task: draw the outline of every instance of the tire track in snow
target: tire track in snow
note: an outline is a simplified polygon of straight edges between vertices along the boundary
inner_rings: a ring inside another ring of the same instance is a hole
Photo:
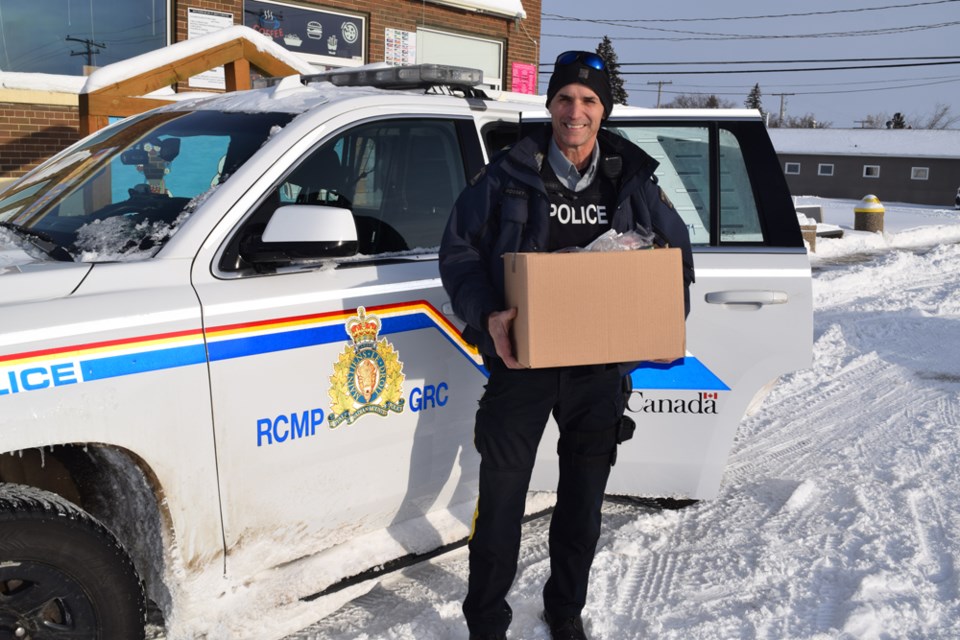
[[[955,599],[957,594],[953,557],[945,532],[940,507],[932,496],[921,490],[915,490],[908,493],[907,500],[917,534],[919,550],[916,560],[921,573],[925,578],[947,592],[940,594],[942,599],[949,600]]]
[[[872,289],[865,295],[862,285],[862,272],[879,267],[866,265],[841,272],[820,273],[815,280],[829,282],[829,296],[816,294],[815,323],[820,342],[827,341],[827,348],[818,352],[833,353],[831,341],[842,340],[848,362],[832,372],[827,362],[815,361],[812,386],[810,372],[801,372],[785,379],[757,414],[740,428],[750,434],[734,452],[728,465],[728,477],[736,481],[773,468],[786,474],[802,467],[810,454],[820,454],[833,444],[833,433],[844,434],[843,422],[858,418],[865,402],[883,403],[894,415],[910,404],[901,384],[902,366],[892,365],[877,354],[891,349],[910,353],[892,355],[907,366],[911,357],[917,361],[934,360],[938,349],[942,350],[950,340],[919,340],[900,335],[905,328],[901,322],[892,323],[883,311],[894,305],[901,312],[905,295],[914,307],[929,308],[936,314],[938,304],[928,302],[950,299],[940,290],[953,284],[942,275],[952,273],[960,277],[960,261],[953,258],[960,247],[939,247],[922,255],[900,253],[876,261],[882,266],[892,262],[935,263],[940,269],[918,268],[894,270],[894,276],[881,279],[880,292]],[[794,417],[763,425],[763,418],[769,415],[788,416],[792,413]],[[836,400],[861,395],[859,403],[853,406]],[[929,319],[918,316],[913,319],[926,330],[930,327]],[[851,312],[849,306],[852,300],[863,310]],[[866,395],[853,392],[859,389],[872,390]],[[844,305],[843,311],[832,311],[838,305]]]
[[[813,386],[801,385],[792,393],[782,395],[749,421],[755,424],[748,438],[744,438],[729,459],[727,473],[730,479],[741,481],[772,470],[780,474],[787,475],[804,466],[811,455],[819,456],[836,448],[834,441],[851,435],[844,427],[845,422],[856,419],[860,411],[860,406],[845,406],[836,399],[848,397],[858,389],[869,388],[880,383],[889,390],[897,385],[899,372],[891,371],[886,363],[868,355],[856,359],[845,366],[842,372],[830,375],[819,384]],[[788,419],[780,418],[768,424],[762,424],[766,415],[791,415]]]
[[[916,417],[910,424],[909,456],[913,462],[915,474],[911,479],[916,485],[910,484],[905,490],[904,501],[908,507],[911,523],[916,534],[917,550],[914,559],[919,574],[935,588],[942,600],[957,600],[958,588],[954,557],[955,544],[951,540],[950,532],[954,530],[943,515],[952,511],[949,506],[944,505],[938,493],[931,488],[928,471],[937,467],[939,450],[931,433],[943,433],[949,438],[960,424],[960,397],[955,395],[951,397],[939,397],[929,404],[925,403],[918,407]]]
[[[614,599],[613,611],[622,616],[631,616],[636,608],[636,603],[640,601],[640,596],[643,591],[642,583],[644,583],[650,570],[651,560],[646,560],[642,562],[635,562],[630,565],[625,576],[621,579],[611,574],[608,581],[608,591],[617,595]]]
[[[686,547],[684,540],[683,511],[661,510],[634,504],[608,501],[604,507],[604,532],[594,565],[585,619],[592,620],[592,637],[628,640],[651,637],[650,624],[662,617],[661,604],[680,598],[689,586],[681,578],[685,564],[683,551]]]

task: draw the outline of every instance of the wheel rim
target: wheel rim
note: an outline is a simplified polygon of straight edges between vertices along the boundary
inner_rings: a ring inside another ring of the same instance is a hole
[[[43,563],[30,561],[6,562],[0,563],[0,640],[95,640],[98,636],[96,615],[89,597],[81,584],[56,567]]]

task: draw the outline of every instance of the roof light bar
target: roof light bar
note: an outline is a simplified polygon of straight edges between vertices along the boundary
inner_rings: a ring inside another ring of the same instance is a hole
[[[426,88],[439,85],[454,87],[473,88],[483,83],[483,70],[455,66],[434,64],[413,65],[373,68],[341,69],[315,74],[300,76],[304,85],[313,82],[327,81],[337,86],[367,86],[388,89],[407,89]]]

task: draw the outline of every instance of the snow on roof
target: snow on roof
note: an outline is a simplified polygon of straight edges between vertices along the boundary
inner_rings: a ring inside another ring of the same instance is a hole
[[[512,18],[526,19],[527,15],[522,5],[521,0],[427,0],[434,3],[458,7],[470,10],[477,10],[483,12],[506,16]]]
[[[292,78],[287,82],[266,88],[204,96],[181,103],[173,104],[160,108],[165,111],[176,111],[186,108],[200,110],[211,110],[249,113],[268,112],[277,112],[299,114],[315,107],[345,96],[358,93],[357,88],[340,88],[328,83],[319,83],[306,86],[300,83],[299,78]],[[360,91],[369,90],[359,87]]]
[[[301,73],[307,74],[316,73],[317,69],[288,51],[266,36],[244,26],[233,26],[202,36],[183,41],[99,68],[87,77],[36,73],[0,72],[0,89],[48,91],[74,94],[89,93],[139,75],[147,69],[160,67],[239,38],[247,39],[260,50],[281,60]],[[160,96],[168,99],[175,99],[179,96],[171,94]],[[195,97],[197,93],[190,93],[188,97]]]
[[[316,73],[316,68],[300,59],[276,43],[270,38],[248,27],[237,25],[208,34],[176,43],[163,48],[148,52],[98,69],[87,78],[81,92],[90,93],[118,83],[143,73],[144,69],[158,68],[239,38],[247,40],[253,44],[261,51],[267,53],[281,60],[301,73]]]
[[[873,129],[811,129],[773,128],[768,130],[776,152],[784,154],[878,156],[953,158],[960,158],[960,130]]]
[[[10,72],[0,71],[0,89],[42,91],[73,94],[78,94],[87,79],[81,76],[55,75],[53,74]]]
[[[336,86],[326,81],[314,81],[304,85],[298,76],[289,76],[273,86],[243,91],[206,95],[161,107],[162,111],[204,110],[251,113],[266,112],[300,114],[322,105],[356,98],[379,97],[378,104],[391,104],[396,108],[405,103],[412,105],[408,100],[419,101],[426,95],[422,89],[388,89],[365,86]],[[430,95],[431,100],[446,100],[461,104],[461,100],[452,96]]]

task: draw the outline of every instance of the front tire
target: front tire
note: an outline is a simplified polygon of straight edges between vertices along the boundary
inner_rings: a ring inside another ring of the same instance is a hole
[[[0,639],[35,640],[139,640],[144,638],[145,600],[141,582],[129,557],[113,535],[98,521],[75,505],[56,494],[21,485],[0,484]]]

